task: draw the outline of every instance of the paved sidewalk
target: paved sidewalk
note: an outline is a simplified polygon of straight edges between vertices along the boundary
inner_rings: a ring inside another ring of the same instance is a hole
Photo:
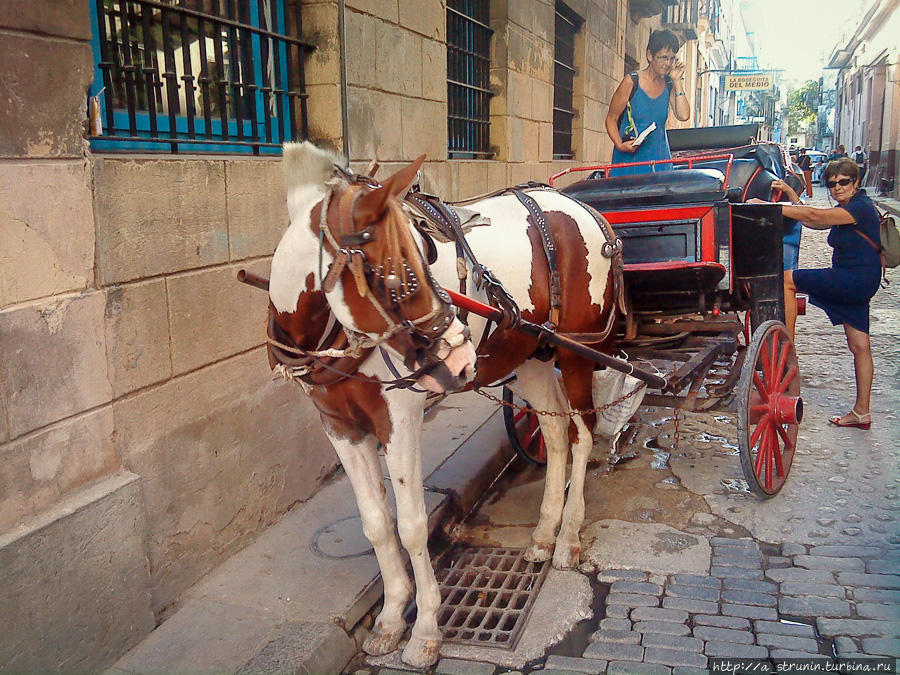
[[[347,477],[341,473],[308,501],[293,509],[252,544],[218,567],[187,593],[181,608],[113,666],[109,673],[256,672],[338,673],[358,650],[362,631],[356,626],[381,598],[382,588],[377,564],[362,533],[354,496]],[[481,396],[468,392],[441,401],[427,414],[423,458],[430,532],[451,527],[470,510],[512,456],[500,413]]]

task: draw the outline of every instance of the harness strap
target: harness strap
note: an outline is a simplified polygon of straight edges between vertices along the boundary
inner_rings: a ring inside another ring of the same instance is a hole
[[[623,243],[621,239],[615,236],[607,220],[596,209],[583,202],[584,207],[594,219],[604,236],[606,240],[602,248],[602,255],[611,260],[613,275],[613,300],[623,315],[627,318],[631,315],[628,298],[625,291],[624,274]]]
[[[438,198],[432,198],[420,192],[409,192],[405,199],[430,220],[445,237],[455,243],[457,262],[456,266],[459,283],[459,292],[465,296],[467,287],[466,283],[468,274],[465,259],[467,245],[458,215]],[[457,316],[462,322],[467,323],[468,309],[457,309]],[[474,260],[474,255],[469,251],[471,255],[470,259]]]
[[[853,230],[871,245],[879,256],[882,270],[882,279],[881,283],[882,287],[886,287],[891,283],[887,280],[886,273],[886,263],[884,250],[883,246],[878,245],[868,236],[859,229],[854,227]]]
[[[539,233],[550,271],[549,282],[550,304],[549,327],[554,330],[559,322],[559,316],[561,305],[561,283],[556,254],[556,245],[545,214],[541,208],[532,197],[516,187],[510,190],[529,213],[529,220]]]
[[[405,377],[400,374],[393,362],[390,356],[383,347],[379,347],[379,350],[382,356],[384,362],[392,374],[397,379],[395,383],[391,388],[401,387],[400,382],[408,382],[407,387],[410,390],[417,393],[428,393],[424,390],[415,388],[414,384],[416,380],[410,375]]]
[[[504,318],[501,324],[508,326],[516,324],[520,316],[519,308],[510,294],[488,268],[478,262],[477,258],[467,241],[458,217],[455,212],[439,199],[415,192],[407,193],[406,201],[427,218],[449,239],[455,242],[457,255],[457,274],[460,281],[460,292],[466,295],[466,272],[465,257],[472,263],[472,275],[476,288],[484,289],[490,303],[499,308],[503,313]],[[464,322],[468,312],[460,312],[458,316]]]

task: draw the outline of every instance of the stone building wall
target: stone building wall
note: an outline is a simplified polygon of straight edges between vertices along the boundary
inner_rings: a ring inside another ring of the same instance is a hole
[[[354,168],[361,168],[377,157],[384,175],[424,153],[428,156],[423,171],[423,188],[449,199],[460,199],[528,180],[544,181],[564,167],[609,161],[613,150],[604,123],[611,95],[624,73],[626,29],[636,33],[646,46],[649,22],[634,23],[629,16],[627,0],[572,0],[566,4],[585,21],[576,39],[575,117],[573,132],[573,161],[553,160],[553,108],[554,0],[491,1],[491,87],[495,94],[490,107],[492,159],[482,160],[447,160],[446,3],[436,0],[345,0],[348,129],[347,134],[348,154]],[[310,136],[339,150],[344,150],[341,118],[339,4],[336,0],[303,3],[304,32],[318,47],[307,65],[306,76],[310,97]]]

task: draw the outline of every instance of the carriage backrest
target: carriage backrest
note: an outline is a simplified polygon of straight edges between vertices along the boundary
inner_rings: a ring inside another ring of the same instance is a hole
[[[697,202],[715,202],[725,198],[724,173],[717,168],[694,168],[675,172],[671,171],[645,174],[619,176],[603,179],[589,179],[575,183],[563,189],[564,193],[601,211],[639,206]]]

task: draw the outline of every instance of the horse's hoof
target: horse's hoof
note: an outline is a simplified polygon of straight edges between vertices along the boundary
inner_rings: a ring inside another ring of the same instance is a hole
[[[427,669],[436,663],[439,657],[441,640],[437,639],[424,640],[419,638],[411,637],[402,653],[402,661],[407,664],[421,670]]]
[[[405,627],[398,630],[389,632],[380,632],[373,630],[365,640],[362,646],[362,650],[367,654],[374,656],[379,656],[387,654],[396,650],[405,631]]]
[[[543,562],[549,559],[553,556],[554,548],[554,543],[549,544],[533,542],[526,551],[524,555],[525,560],[535,563]]]
[[[571,569],[577,567],[579,563],[581,550],[579,546],[557,546],[553,556],[553,567],[557,569]]]

